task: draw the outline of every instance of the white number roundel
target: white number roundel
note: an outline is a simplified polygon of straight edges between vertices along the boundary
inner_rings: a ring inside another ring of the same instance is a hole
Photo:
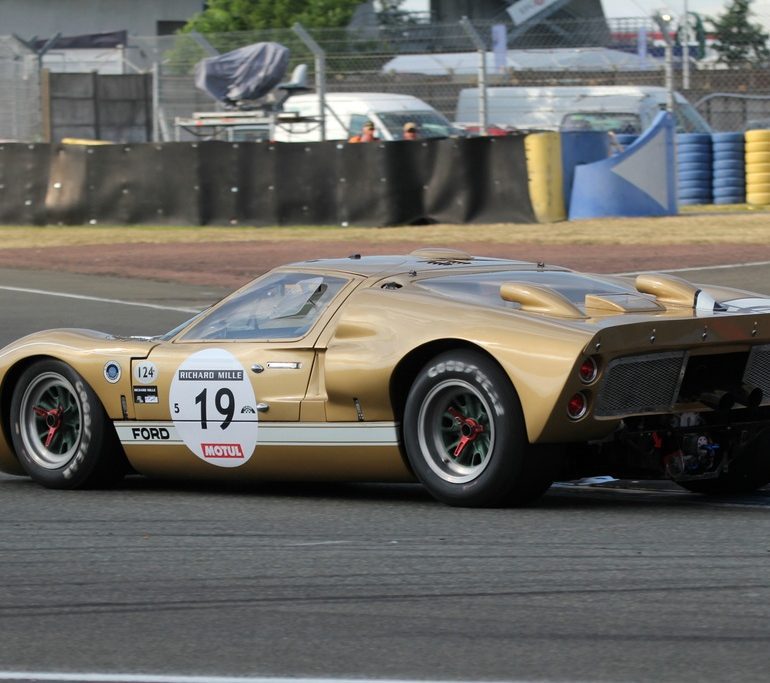
[[[138,383],[146,385],[151,384],[157,384],[158,374],[157,366],[153,362],[144,360],[134,365],[134,378]]]
[[[178,433],[189,449],[205,462],[222,467],[237,467],[246,463],[253,453],[257,442],[257,419],[255,395],[245,369],[233,354],[223,349],[204,349],[188,357],[177,369],[172,380],[169,397],[171,417]]]

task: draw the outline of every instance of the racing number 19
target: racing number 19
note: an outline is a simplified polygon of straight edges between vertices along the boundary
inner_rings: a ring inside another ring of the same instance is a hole
[[[221,388],[216,393],[214,402],[217,411],[225,418],[220,425],[221,430],[225,430],[230,425],[234,417],[235,403],[233,392],[228,388]],[[195,398],[195,403],[200,405],[200,423],[202,429],[207,429],[207,390],[205,387]]]

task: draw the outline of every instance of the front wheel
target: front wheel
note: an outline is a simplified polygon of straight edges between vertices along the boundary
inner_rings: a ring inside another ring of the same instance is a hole
[[[14,390],[11,403],[11,431],[13,446],[21,464],[33,480],[49,488],[70,489],[88,486],[107,486],[119,481],[126,471],[124,455],[98,397],[82,377],[71,367],[59,361],[47,360],[35,362],[22,373]]]
[[[434,497],[448,504],[460,506],[495,506],[507,504],[521,505],[530,502],[544,493],[552,482],[543,473],[528,444],[519,400],[509,378],[492,360],[478,352],[459,350],[439,355],[425,366],[417,376],[408,394],[403,423],[405,445],[409,461],[417,477]]]

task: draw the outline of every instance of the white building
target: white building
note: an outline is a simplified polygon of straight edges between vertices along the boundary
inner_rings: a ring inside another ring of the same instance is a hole
[[[59,33],[65,36],[71,36],[125,30],[131,35],[140,36],[169,35],[179,28],[196,13],[203,9],[204,0],[0,0],[0,35],[16,35],[26,40],[33,38],[49,38]]]

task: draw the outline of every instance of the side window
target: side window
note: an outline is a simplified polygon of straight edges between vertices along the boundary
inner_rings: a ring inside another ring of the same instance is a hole
[[[305,335],[348,280],[342,278],[316,274],[287,272],[273,274],[256,282],[249,288],[235,294],[198,322],[181,338],[181,342],[216,340],[251,340],[300,338]]]

